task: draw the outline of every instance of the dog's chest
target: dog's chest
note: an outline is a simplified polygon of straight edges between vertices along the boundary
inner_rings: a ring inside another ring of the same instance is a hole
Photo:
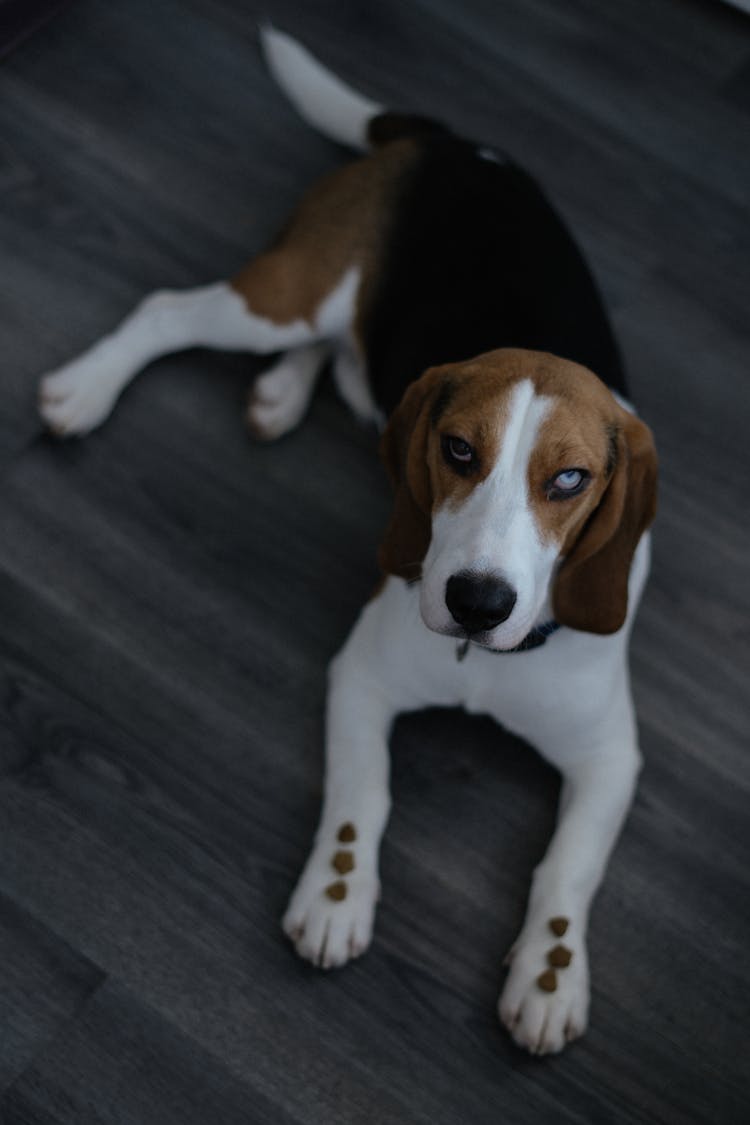
[[[628,627],[611,636],[603,637],[562,628],[537,649],[516,653],[493,653],[472,645],[463,659],[459,660],[460,642],[433,632],[423,624],[419,609],[419,586],[391,577],[379,597],[364,610],[366,651],[361,654],[375,681],[383,682],[399,711],[411,711],[429,707],[463,707],[470,713],[489,715],[508,730],[547,752],[546,756],[557,765],[612,727],[622,730],[630,721],[626,694],[616,691],[616,684],[625,682],[622,673],[626,658]],[[634,615],[648,569],[648,536],[643,537],[631,575],[630,618]]]

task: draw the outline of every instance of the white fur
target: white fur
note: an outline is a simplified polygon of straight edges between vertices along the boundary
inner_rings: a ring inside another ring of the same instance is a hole
[[[456,661],[456,641],[426,628],[419,609],[419,589],[392,576],[379,596],[366,606],[331,670],[328,716],[325,800],[315,845],[283,922],[301,955],[324,967],[336,966],[361,953],[370,940],[378,891],[377,852],[390,806],[387,739],[397,714],[433,705],[466,707],[471,712],[485,712],[531,743],[562,773],[564,781],[557,828],[545,857],[535,872],[526,918],[509,956],[510,971],[499,1001],[499,1016],[519,1044],[536,1053],[556,1052],[586,1029],[589,995],[586,936],[589,906],[632,797],[640,761],[626,662],[627,639],[648,571],[649,540],[646,534],[637,548],[630,579],[628,621],[618,633],[604,638],[563,628],[539,648],[519,654],[497,654],[473,646],[464,662]],[[352,847],[357,863],[345,902],[332,902],[324,892],[332,879],[331,859],[338,847],[336,830],[347,821],[355,824],[359,838]],[[570,919],[563,943],[574,953],[570,967],[557,971],[558,987],[554,993],[541,992],[536,979],[547,967],[546,954],[558,941],[548,927],[553,916]]]
[[[517,599],[510,617],[487,635],[485,643],[493,649],[509,649],[519,644],[532,628],[543,606],[558,553],[557,545],[543,542],[532,511],[527,486],[529,461],[540,425],[549,409],[549,401],[537,395],[531,382],[524,379],[514,387],[508,399],[508,409],[499,423],[500,456],[488,477],[473,489],[469,497],[456,509],[449,501],[433,515],[431,543],[424,561],[420,603],[423,617],[428,626],[436,631],[456,635],[463,633],[451,615],[445,601],[446,583],[451,576],[465,569],[490,574],[507,582],[516,591]]]
[[[325,135],[340,143],[356,149],[364,150],[368,147],[367,127],[370,120],[382,112],[382,107],[353,90],[327,69],[308,51],[291,37],[267,25],[261,29],[261,40],[269,69],[302,118]]]
[[[333,372],[335,385],[342,399],[360,421],[374,424],[382,428],[386,418],[375,402],[367,375],[365,362],[353,335],[339,345],[334,363]]]

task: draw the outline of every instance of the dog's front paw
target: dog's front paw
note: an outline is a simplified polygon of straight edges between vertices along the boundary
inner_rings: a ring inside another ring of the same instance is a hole
[[[499,1000],[499,1016],[517,1044],[536,1054],[558,1053],[570,1041],[582,1035],[587,1025],[589,998],[589,977],[584,936],[568,918],[553,917],[541,925],[524,930],[508,956],[509,974]]]
[[[298,954],[319,967],[328,969],[341,966],[365,952],[371,941],[376,904],[379,894],[379,883],[375,874],[349,865],[351,852],[340,850],[331,854],[320,852],[313,853],[293,894],[282,922],[283,930],[293,942]]]

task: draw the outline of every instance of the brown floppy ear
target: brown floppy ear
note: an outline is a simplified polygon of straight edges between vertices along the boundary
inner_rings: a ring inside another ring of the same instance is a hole
[[[657,458],[651,431],[642,421],[623,409],[617,439],[617,464],[599,504],[589,518],[559,569],[553,593],[553,607],[556,620],[575,629],[601,634],[610,634],[621,628],[626,618],[628,599],[628,578],[634,552],[640,538],[655,516],[657,484]]]
[[[391,416],[381,439],[380,452],[394,490],[393,508],[378,554],[379,563],[383,571],[411,580],[420,578],[421,565],[430,543],[432,494],[427,456],[427,445],[430,424],[429,405],[442,370],[434,367],[409,386],[401,401]]]

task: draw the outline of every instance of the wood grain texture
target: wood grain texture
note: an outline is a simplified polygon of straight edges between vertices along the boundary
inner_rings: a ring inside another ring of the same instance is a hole
[[[747,433],[750,151],[747,144],[750,33],[739,12],[700,0],[629,1],[608,7],[593,0],[415,0],[410,5],[312,0],[161,0],[108,6],[80,0],[9,57],[0,76],[0,336],[4,347],[0,415],[0,966],[0,1120],[9,1125],[170,1125],[177,1122],[419,1123],[680,1122],[728,1125],[746,1119],[750,1048],[748,763],[750,623]],[[382,856],[384,892],[372,951],[345,971],[323,975],[295,960],[277,924],[312,837],[320,791],[325,668],[375,582],[375,550],[389,503],[372,433],[358,428],[325,386],[302,429],[272,447],[252,445],[241,428],[240,407],[259,360],[194,351],[158,363],[127,392],[112,419],[87,441],[60,445],[41,435],[34,408],[36,378],[104,333],[148,290],[226,277],[262,246],[311,179],[343,156],[296,118],[263,69],[254,36],[260,15],[295,34],[362,91],[396,107],[431,114],[518,157],[543,183],[584,246],[612,309],[638,405],[658,436],[663,478],[653,575],[633,640],[632,667],[646,763],[636,802],[591,917],[592,1028],[562,1057],[539,1062],[514,1049],[495,1021],[502,959],[521,922],[529,879],[553,828],[558,779],[524,746],[488,721],[438,710],[400,720],[394,736],[394,808]]]

